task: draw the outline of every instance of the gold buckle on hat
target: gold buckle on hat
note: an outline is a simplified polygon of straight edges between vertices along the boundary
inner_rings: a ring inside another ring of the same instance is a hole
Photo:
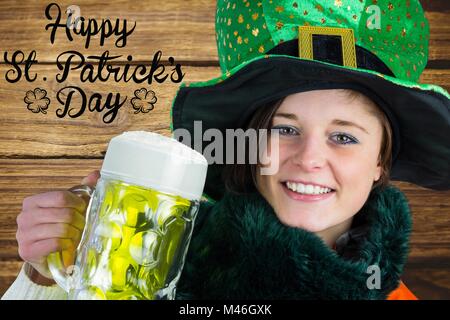
[[[306,26],[299,26],[299,35],[298,39],[299,51],[299,57],[305,59],[309,59],[314,60],[313,53],[313,35],[330,35],[337,36],[341,37],[342,47],[342,58],[344,66],[356,68],[357,67],[356,56],[355,41],[353,29],[347,28],[324,27]]]

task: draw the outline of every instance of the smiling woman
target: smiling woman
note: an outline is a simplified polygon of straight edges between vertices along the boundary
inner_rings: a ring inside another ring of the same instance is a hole
[[[366,27],[372,16],[369,9],[373,1],[353,1],[354,6],[344,6],[339,2],[320,0],[299,2],[290,0],[258,3],[231,0],[218,2],[216,21],[217,43],[222,76],[208,81],[181,86],[172,107],[173,130],[184,129],[193,134],[193,122],[202,121],[204,129],[216,128],[222,131],[241,128],[271,129],[270,141],[279,139],[278,150],[267,147],[269,158],[280,169],[272,175],[262,174],[267,165],[235,164],[210,164],[204,193],[213,200],[199,213],[197,230],[193,236],[180,284],[180,296],[196,298],[355,299],[414,299],[400,280],[408,257],[409,236],[412,228],[408,202],[402,192],[389,184],[390,180],[411,182],[423,187],[441,190],[449,190],[449,143],[443,133],[449,130],[449,94],[440,87],[416,83],[427,61],[428,25],[419,2],[411,0],[404,6],[392,4],[390,0],[380,0],[376,3],[383,15],[380,29]],[[379,280],[371,284],[372,275]]]
[[[266,150],[268,163],[227,164],[222,175],[226,188],[225,196],[209,210],[203,208],[197,233],[194,237],[184,276],[181,281],[180,296],[194,292],[194,297],[250,297],[258,296],[284,298],[324,298],[379,299],[385,297],[389,299],[417,299],[398,278],[407,254],[407,243],[411,225],[406,199],[389,184],[389,176],[393,150],[393,131],[387,115],[376,102],[361,92],[348,89],[317,89],[295,93],[259,107],[248,122],[247,129],[264,130],[270,129],[269,142],[257,144]],[[236,292],[222,289],[231,281],[241,284]],[[249,278],[259,282],[260,293],[250,290]],[[264,174],[262,168],[272,166],[279,168],[273,175]],[[197,274],[213,274],[212,281],[198,279]],[[322,291],[326,287],[324,280],[331,282],[334,289]],[[216,256],[217,252],[226,253],[227,258]],[[238,280],[229,278],[226,274],[237,275]],[[267,270],[274,272],[273,276],[264,275]],[[371,275],[377,280],[370,284]],[[297,285],[289,283],[294,279]],[[197,288],[200,281],[202,289]]]
[[[270,127],[279,132],[279,170],[277,174],[269,176],[256,174],[257,189],[271,205],[280,221],[287,225],[302,228],[319,234],[329,246],[333,246],[338,237],[350,228],[353,216],[361,209],[374,185],[382,177],[381,159],[387,156],[380,153],[383,139],[386,135],[383,131],[382,120],[375,116],[377,107],[373,102],[364,96],[352,93],[356,98],[349,98],[349,94],[338,89],[302,92],[286,97],[274,114]]]

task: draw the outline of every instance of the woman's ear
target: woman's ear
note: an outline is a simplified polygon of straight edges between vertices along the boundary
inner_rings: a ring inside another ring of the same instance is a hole
[[[377,182],[381,177],[383,171],[380,161],[379,161],[375,170],[374,181],[375,182]]]

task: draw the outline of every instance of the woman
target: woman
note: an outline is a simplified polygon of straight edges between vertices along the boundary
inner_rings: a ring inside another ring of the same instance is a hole
[[[217,44],[222,76],[206,82],[182,85],[173,103],[172,114],[173,130],[184,129],[194,135],[194,121],[201,121],[203,130],[214,128],[223,131],[242,128],[275,129],[279,132],[279,172],[270,176],[259,175],[259,166],[210,164],[204,192],[214,204],[200,212],[178,291],[180,297],[207,298],[397,299],[415,298],[399,280],[407,255],[410,215],[405,197],[393,187],[385,187],[390,179],[406,181],[425,187],[441,190],[450,189],[449,166],[450,142],[445,133],[450,129],[449,93],[436,86],[419,85],[417,81],[426,64],[428,48],[428,24],[418,0],[396,5],[389,1],[285,1],[218,1],[216,21]],[[379,286],[373,277],[378,272]]]
[[[249,129],[272,129],[278,140],[278,151],[275,156],[269,150],[269,159],[279,162],[277,173],[270,175],[262,175],[260,165],[228,165],[224,172],[224,181],[227,187],[224,197],[208,210],[203,208],[198,219],[178,293],[180,297],[195,299],[201,298],[318,299],[381,299],[389,292],[391,297],[415,299],[414,295],[402,284],[395,292],[406,259],[411,221],[407,201],[399,191],[388,185],[391,156],[391,128],[385,115],[371,99],[356,91],[333,89],[309,91],[293,94],[256,112],[250,122]],[[381,286],[377,289],[372,288],[369,280],[372,268],[379,268]]]
[[[447,136],[450,120],[449,94],[440,87],[416,84],[427,60],[428,25],[419,2],[412,0],[402,7],[383,0],[377,2],[382,14],[379,27],[369,26],[371,1],[355,1],[352,6],[343,6],[342,2],[316,1],[218,1],[216,20],[217,43],[222,76],[207,82],[181,86],[172,107],[172,130],[185,129],[194,137],[194,121],[202,121],[203,130],[211,128],[222,130],[244,128],[273,129],[279,139],[279,154],[268,150],[269,159],[273,161],[278,157],[279,170],[273,175],[261,175],[262,166],[210,164],[204,195],[210,200],[201,207],[177,293],[179,298],[350,299],[406,299],[414,297],[400,281],[407,254],[411,218],[406,200],[397,189],[386,186],[389,177],[440,190],[449,188],[449,162],[450,146]],[[80,215],[86,204],[69,193],[47,193],[26,199],[18,224],[19,251],[23,259],[29,262],[6,294],[7,298],[64,298],[62,291],[55,286],[44,287],[31,283],[44,283],[42,276],[46,275],[45,257],[51,252],[72,246],[79,241]],[[98,176],[92,174],[83,182],[94,185]],[[53,240],[58,237],[72,239],[65,244]],[[38,224],[60,226],[34,228]],[[36,209],[46,214],[35,215]]]

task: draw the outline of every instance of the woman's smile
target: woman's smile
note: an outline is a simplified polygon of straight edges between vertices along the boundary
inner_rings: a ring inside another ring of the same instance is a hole
[[[322,185],[314,183],[308,182],[302,182],[289,180],[280,183],[284,192],[293,200],[299,201],[310,202],[314,202],[323,200],[327,199],[331,197],[335,194],[335,190],[329,187]]]

